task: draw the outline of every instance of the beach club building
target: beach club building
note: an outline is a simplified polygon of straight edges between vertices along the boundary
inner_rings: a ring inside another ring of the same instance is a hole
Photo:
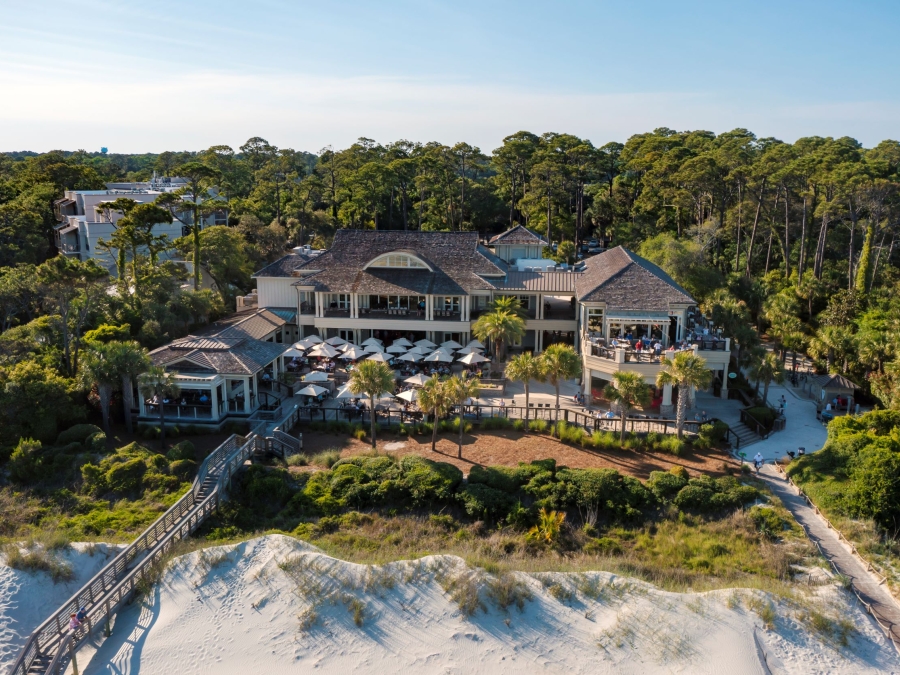
[[[673,348],[692,350],[704,357],[715,374],[714,387],[726,397],[730,342],[711,333],[697,309],[695,300],[660,268],[623,247],[612,248],[572,268],[542,257],[546,241],[520,225],[485,241],[475,232],[430,232],[338,230],[328,251],[297,249],[254,274],[258,289],[241,304],[245,308],[229,320],[151,352],[154,362],[177,373],[183,389],[191,395],[173,409],[175,415],[198,416],[217,424],[229,417],[244,417],[273,404],[278,392],[267,392],[265,386],[280,375],[280,357],[295,341],[314,334],[326,340],[337,337],[357,345],[373,337],[388,344],[395,339],[470,342],[473,323],[501,296],[517,297],[526,314],[525,333],[509,350],[540,352],[553,343],[571,344],[582,356],[585,400],[597,397],[618,370],[638,371],[650,385],[655,384],[661,356]],[[667,388],[656,393],[662,414],[672,412],[672,392]],[[141,418],[152,419],[155,405],[141,400]]]

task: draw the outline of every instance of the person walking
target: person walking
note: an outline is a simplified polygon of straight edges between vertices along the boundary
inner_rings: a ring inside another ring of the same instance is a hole
[[[69,630],[73,631],[77,630],[81,625],[81,623],[77,617],[77,613],[73,613],[70,615]]]
[[[761,454],[758,451],[754,457],[754,462],[756,473],[759,473],[760,468],[764,464],[764,460]]]

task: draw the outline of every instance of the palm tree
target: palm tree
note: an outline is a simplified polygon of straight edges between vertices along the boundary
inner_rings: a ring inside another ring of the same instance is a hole
[[[364,360],[352,371],[349,381],[349,390],[356,394],[365,394],[369,396],[371,405],[370,416],[370,432],[372,447],[376,448],[375,423],[375,413],[374,404],[376,399],[386,392],[394,391],[395,380],[393,371],[387,364],[369,360]]]
[[[526,321],[528,312],[523,308],[520,300],[515,296],[496,296],[491,303],[491,311],[504,311],[519,317]]]
[[[562,381],[577,378],[581,373],[581,360],[579,356],[571,346],[561,343],[550,345],[540,356],[543,366],[543,370],[547,379],[555,387],[556,400],[555,404],[556,410],[556,422],[558,427],[559,415],[560,385]]]
[[[846,371],[846,354],[851,348],[852,336],[849,330],[843,326],[828,325],[821,328],[809,342],[809,352],[815,358],[820,359],[825,358],[828,372],[833,373],[835,361],[839,358],[843,359],[842,373]]]
[[[465,401],[471,398],[477,398],[480,390],[480,384],[477,378],[467,379],[458,376],[454,376],[446,381],[446,385],[449,389],[454,404],[458,406],[459,437],[458,438],[458,458],[462,458],[462,443],[464,423],[464,418],[463,414]]]
[[[426,382],[419,392],[417,401],[420,408],[425,412],[432,416],[433,431],[432,436],[432,452],[436,451],[436,437],[439,420],[447,414],[453,403],[453,392],[448,385],[449,380],[441,381],[436,376]]]
[[[712,373],[706,368],[706,360],[690,351],[683,351],[675,354],[673,360],[666,357],[661,357],[661,369],[657,377],[657,387],[671,386],[679,388],[676,416],[677,438],[683,438],[683,430],[690,388],[705,388],[710,384]]]
[[[619,371],[614,374],[612,383],[605,388],[604,396],[611,401],[620,404],[622,421],[620,439],[624,444],[626,429],[626,418],[629,412],[637,405],[646,405],[650,399],[649,388],[645,382],[643,376],[638,373],[629,371]]]
[[[519,339],[524,335],[525,327],[525,321],[520,317],[508,311],[502,310],[496,310],[487,313],[478,318],[472,325],[472,332],[479,340],[491,342],[494,359],[492,363],[492,370],[494,365],[505,357],[505,344]]]
[[[123,398],[123,406],[126,426],[128,434],[133,434],[131,412],[134,404],[133,399],[133,381],[146,371],[152,365],[145,349],[137,341],[111,341],[108,345],[111,351],[111,355],[120,378]]]
[[[763,405],[767,405],[767,396],[770,385],[773,381],[780,384],[784,381],[784,370],[780,360],[774,352],[767,352],[764,357],[754,364],[750,374],[758,382],[764,382]]]
[[[103,428],[106,434],[110,435],[109,416],[109,407],[112,394],[119,381],[119,375],[112,349],[107,344],[99,343],[92,343],[84,352],[80,364],[80,369],[83,380],[88,387],[96,386],[100,402]]]
[[[175,374],[159,366],[151,366],[140,378],[140,391],[143,396],[156,398],[160,416],[161,448],[165,451],[165,423],[164,402],[165,398],[175,397],[179,394],[180,388],[177,383]]]
[[[545,380],[544,363],[540,358],[536,357],[530,352],[525,352],[512,358],[507,365],[505,371],[507,377],[515,381],[523,381],[526,399],[525,402],[525,416],[528,420],[530,385],[531,380],[541,382]]]

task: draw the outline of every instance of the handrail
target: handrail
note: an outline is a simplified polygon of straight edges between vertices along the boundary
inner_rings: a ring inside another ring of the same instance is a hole
[[[192,532],[212,511],[206,506],[214,495],[218,501],[218,489],[226,472],[234,472],[246,459],[235,465],[235,460],[244,453],[245,449],[257,442],[257,436],[243,437],[232,435],[203,461],[191,489],[60,607],[31,634],[10,671],[11,675],[27,675],[32,664],[52,645],[62,646],[59,639],[67,634],[69,616],[82,607],[88,608],[92,618],[91,624],[98,625],[98,610],[103,610],[102,616],[107,617],[115,610],[110,608],[109,599],[135,571],[145,569],[148,560],[157,559],[156,550],[176,532],[184,530],[184,523],[192,524],[188,533]],[[211,474],[211,468],[217,468],[218,474],[215,488],[198,506],[197,499],[201,486]],[[89,631],[75,631],[77,636],[84,632],[83,640]],[[138,564],[130,569],[136,559]]]

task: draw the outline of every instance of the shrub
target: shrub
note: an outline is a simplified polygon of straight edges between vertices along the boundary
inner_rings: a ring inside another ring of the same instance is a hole
[[[686,447],[686,442],[674,435],[671,435],[661,441],[659,445],[660,449],[668,452],[674,456],[678,457],[683,454]]]
[[[756,406],[748,409],[747,412],[749,414],[763,425],[768,431],[773,427],[776,416],[776,412],[767,406]]]
[[[515,494],[519,488],[529,482],[533,476],[546,469],[536,465],[520,463],[518,467],[507,467],[499,466],[485,467],[474,465],[470,471],[468,480],[469,484],[483,484],[495,489],[511,494]]]
[[[97,433],[103,433],[100,428],[92,424],[77,424],[60,433],[56,441],[55,445],[59,446],[63,446],[73,442],[83,443],[91,436]]]
[[[193,476],[196,471],[197,466],[196,462],[190,459],[179,459],[171,462],[168,468],[170,474],[182,482],[189,480],[191,476]]]
[[[195,446],[189,441],[181,441],[173,446],[166,454],[167,458],[172,461],[185,460],[196,461],[196,453]]]
[[[528,429],[533,432],[538,433],[547,433],[549,426],[546,420],[538,419],[540,420],[532,420],[528,422]]]
[[[482,420],[481,425],[482,430],[498,430],[507,429],[514,425],[514,422],[505,417],[487,417]]]
[[[289,466],[305,466],[309,464],[309,460],[307,456],[303,454],[297,454],[289,455],[286,459],[286,464]]]
[[[516,504],[515,500],[507,493],[480,483],[468,485],[457,493],[457,497],[468,515],[477,518],[495,521],[505,518]]]
[[[768,538],[774,539],[780,536],[789,526],[788,522],[777,513],[775,509],[768,507],[753,506],[747,511],[759,531]]]
[[[591,441],[594,448],[602,450],[611,450],[619,448],[619,436],[613,432],[608,431],[604,432],[598,430],[593,432],[591,436]]]
[[[22,438],[13,452],[8,463],[11,479],[19,483],[27,483],[39,480],[42,473],[42,445],[40,441],[28,438]]]
[[[105,433],[101,431],[92,434],[85,439],[83,446],[86,451],[96,454],[103,453],[106,448],[106,443],[107,437]]]
[[[450,499],[462,481],[463,476],[461,471],[451,464],[429,460],[415,455],[408,455],[401,458],[400,465],[402,475],[399,481],[402,488],[408,493],[413,505],[422,505],[439,501],[446,501]]]
[[[561,536],[563,524],[565,520],[566,514],[555,511],[548,511],[542,507],[539,512],[538,517],[538,524],[531,528],[526,535],[526,541],[533,544],[551,546],[556,544]]]
[[[525,432],[526,428],[525,420],[517,419],[512,422],[512,427],[515,431],[520,432]]]
[[[687,477],[678,475],[671,472],[652,471],[646,484],[661,501],[671,501],[687,483]]]
[[[687,469],[683,466],[677,465],[669,468],[669,473],[682,478],[686,481],[690,478]]]
[[[556,434],[559,439],[564,442],[578,445],[582,445],[582,440],[586,437],[586,433],[580,427],[567,424],[563,419],[556,426]]]
[[[335,449],[329,449],[313,455],[310,459],[310,463],[314,465],[326,468],[330,468],[340,460],[340,451]]]
[[[147,470],[146,464],[139,458],[135,458],[119,463],[115,464],[105,473],[105,482],[109,489],[115,492],[126,493],[136,492],[141,485],[142,479]]]
[[[583,549],[585,553],[597,555],[616,555],[622,553],[622,547],[618,541],[609,537],[601,537],[592,539],[584,545]]]
[[[515,605],[519,612],[523,612],[525,602],[532,600],[533,595],[528,586],[517,578],[513,573],[506,573],[488,581],[486,585],[487,596],[502,610],[506,611],[510,606]]]

